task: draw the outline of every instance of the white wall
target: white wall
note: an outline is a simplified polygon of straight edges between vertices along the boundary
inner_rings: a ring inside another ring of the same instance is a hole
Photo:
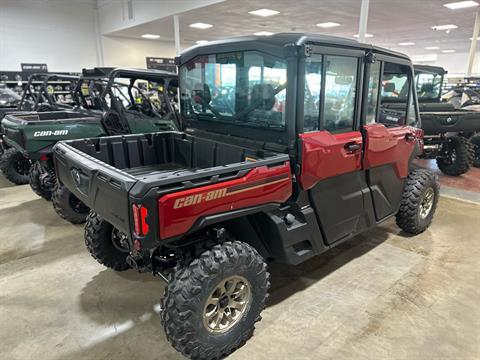
[[[93,10],[94,1],[67,1],[51,0],[47,1],[23,0],[0,0],[0,70],[6,70],[19,71],[21,62],[47,63],[50,71],[78,71],[83,67],[91,67],[97,64]]]
[[[175,57],[175,50],[174,43],[155,40],[145,40],[128,38],[122,37],[104,36],[102,40],[103,44],[104,66],[125,66],[137,68],[146,68],[146,56],[159,57]]]

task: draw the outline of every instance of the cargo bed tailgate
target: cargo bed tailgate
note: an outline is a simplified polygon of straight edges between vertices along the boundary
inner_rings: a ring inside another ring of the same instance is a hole
[[[129,225],[129,190],[137,181],[134,177],[78,150],[66,143],[60,142],[54,148],[54,161],[58,179],[83,202],[98,213],[106,220],[120,230],[126,233],[130,232]]]

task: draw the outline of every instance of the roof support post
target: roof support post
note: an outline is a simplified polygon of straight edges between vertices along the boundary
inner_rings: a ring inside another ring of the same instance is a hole
[[[478,38],[480,30],[480,16],[479,11],[477,11],[475,17],[475,21],[470,49],[467,66],[467,70],[466,75],[467,77],[471,76],[475,59],[476,51],[477,38]]]
[[[368,15],[369,7],[369,0],[362,0],[361,5],[358,36],[358,41],[363,43],[365,41],[367,30]]]
[[[176,56],[180,55],[181,50],[180,43],[180,34],[179,23],[179,19],[178,15],[174,15],[173,17],[174,25],[174,34],[175,46]]]

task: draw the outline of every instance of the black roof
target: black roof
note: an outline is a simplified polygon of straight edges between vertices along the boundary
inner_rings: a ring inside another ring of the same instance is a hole
[[[222,40],[212,41],[202,45],[197,45],[189,48],[182,52],[180,56],[176,59],[176,64],[182,64],[199,55],[224,51],[231,51],[234,44],[235,50],[260,50],[282,56],[285,45],[295,45],[300,46],[309,43],[313,43],[323,45],[338,46],[356,49],[367,50],[371,50],[388,55],[405,59],[410,60],[408,56],[398,52],[375,46],[371,44],[361,43],[356,40],[335,36],[305,33],[278,33],[270,36],[248,36],[238,37]]]
[[[420,65],[414,64],[414,68],[415,72],[422,72],[438,74],[443,75],[449,73],[442,67],[438,66],[424,65]]]

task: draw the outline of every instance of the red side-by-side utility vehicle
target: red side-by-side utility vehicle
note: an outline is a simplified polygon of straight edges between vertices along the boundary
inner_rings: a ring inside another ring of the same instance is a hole
[[[191,358],[216,359],[231,353],[250,337],[266,303],[269,284],[268,261],[298,264],[392,217],[403,231],[413,234],[421,233],[431,224],[438,198],[438,187],[435,176],[427,170],[415,168],[412,162],[423,150],[412,64],[406,55],[341,38],[302,34],[278,34],[270,37],[249,37],[211,43],[191,48],[178,57],[182,132],[168,131],[153,134],[116,136],[59,142],[54,149],[58,179],[92,210],[86,224],[85,239],[89,252],[101,263],[118,271],[134,268],[161,276],[169,283],[162,304],[161,319],[168,339],[176,349]],[[409,89],[399,94],[393,88]]]

